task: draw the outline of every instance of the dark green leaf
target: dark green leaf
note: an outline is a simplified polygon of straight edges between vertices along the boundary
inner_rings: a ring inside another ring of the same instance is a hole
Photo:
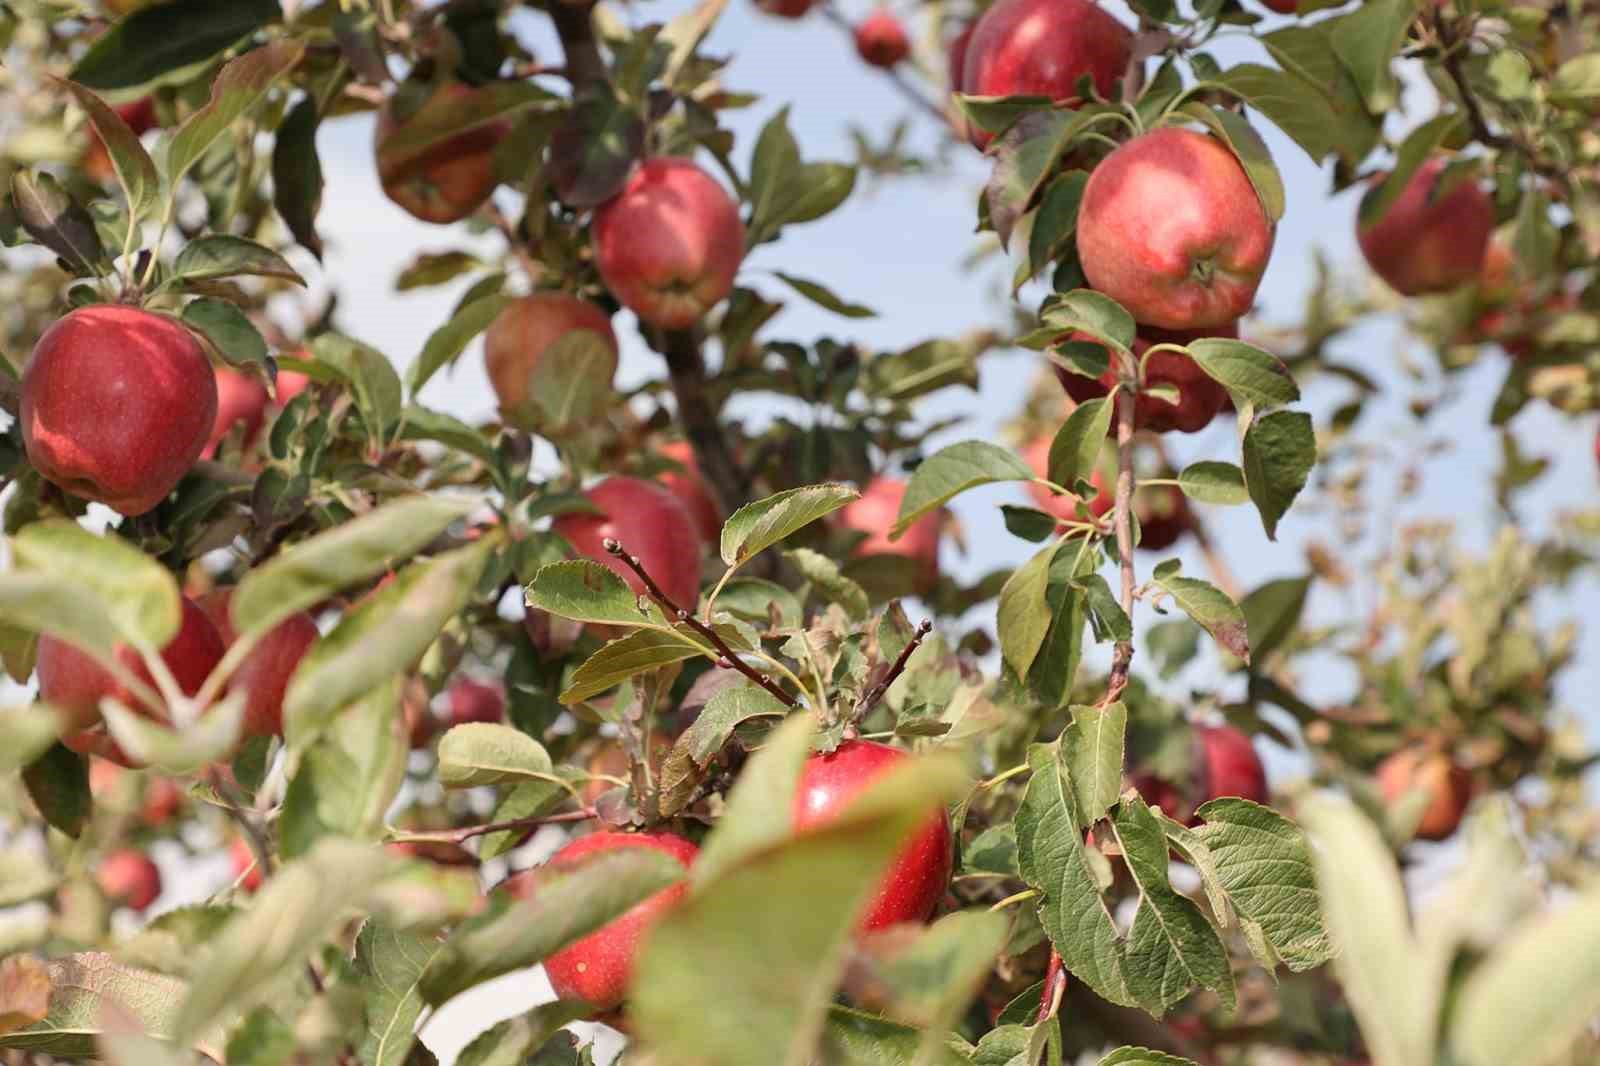
[[[35,806],[48,824],[70,837],[77,838],[87,821],[92,805],[88,781],[87,760],[56,742],[23,771],[23,782]]]
[[[176,0],[148,6],[118,21],[98,37],[70,73],[72,80],[98,91],[130,89],[173,75],[175,80],[198,72],[195,68],[212,62],[215,57],[258,29],[282,17],[279,0]]]
[[[179,282],[195,281],[244,275],[275,278],[304,285],[305,281],[280,254],[254,241],[233,235],[206,235],[189,242],[177,256],[172,269],[172,280]]]
[[[1250,661],[1250,645],[1244,612],[1225,593],[1203,580],[1180,576],[1176,560],[1159,565],[1152,576],[1156,585],[1171,595],[1178,606],[1228,651],[1246,663]]]
[[[169,184],[175,186],[184,175],[236,121],[244,117],[257,106],[277,79],[297,64],[304,52],[305,44],[301,41],[282,39],[267,44],[227,63],[214,81],[208,103],[185,120],[166,143],[165,170]]]
[[[1247,502],[1250,497],[1245,485],[1243,472],[1233,464],[1217,461],[1202,460],[1185,467],[1178,479],[1181,490],[1190,498],[1200,502],[1229,505]]]
[[[184,306],[182,316],[184,323],[203,336],[227,363],[234,366],[265,362],[268,352],[265,340],[247,316],[234,304],[221,300],[206,297],[193,300]]]
[[[1250,496],[1262,518],[1263,526],[1269,538],[1274,540],[1278,523],[1303,487],[1316,460],[1316,441],[1310,415],[1300,412],[1280,411],[1256,418],[1246,433],[1243,448],[1243,472]]]
[[[32,175],[20,168],[12,175],[11,186],[13,200],[20,225],[36,241],[61,258],[73,272],[83,275],[104,273],[110,268],[94,220],[87,211],[70,197],[52,175],[42,172]]]
[[[775,275],[804,297],[827,310],[848,318],[867,318],[876,317],[876,312],[866,306],[845,301],[822,284],[779,271],[774,271]]]
[[[905,492],[895,524],[891,531],[891,538],[898,537],[921,517],[942,507],[957,495],[971,488],[1002,481],[1028,481],[1034,478],[1033,471],[1013,452],[986,441],[970,440],[947,446],[917,466]]]
[[[859,498],[859,493],[847,485],[830,483],[804,486],[783,491],[739,508],[724,523],[720,545],[721,558],[729,566],[740,565],[766,548],[778,543],[800,529]]]

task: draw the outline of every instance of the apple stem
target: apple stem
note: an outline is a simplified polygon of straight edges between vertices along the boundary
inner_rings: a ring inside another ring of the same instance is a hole
[[[718,665],[726,664],[743,674],[789,707],[799,707],[798,701],[768,677],[742,660],[712,628],[675,603],[660,587],[648,573],[637,556],[627,553],[623,545],[614,538],[605,538],[602,543],[607,553],[623,561],[641,580],[650,596],[668,616],[677,620],[711,643],[719,654]]]
[[[894,682],[904,671],[911,656],[931,632],[933,627],[931,621],[925,620],[917,627],[912,638],[902,650],[893,663],[880,679],[863,694],[852,714],[852,720],[859,720],[872,710]]]

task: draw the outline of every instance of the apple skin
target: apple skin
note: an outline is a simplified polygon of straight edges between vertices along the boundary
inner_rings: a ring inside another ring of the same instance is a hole
[[[1385,758],[1376,770],[1376,780],[1385,802],[1392,805],[1400,802],[1410,791],[1420,789],[1427,793],[1429,801],[1415,830],[1416,838],[1432,841],[1443,841],[1455,833],[1472,796],[1473,782],[1470,773],[1457,765],[1443,752],[1429,752],[1422,748],[1412,747],[1397,751]]]
[[[999,0],[976,23],[966,47],[960,90],[974,96],[1041,95],[1070,107],[1083,103],[1076,93],[1079,80],[1087,74],[1098,93],[1107,97],[1126,72],[1132,56],[1132,34],[1123,24],[1091,0]],[[992,138],[989,134],[973,130],[973,140],[980,148]]]
[[[595,210],[592,231],[596,265],[604,282],[617,299],[646,323],[666,329],[683,329],[692,325],[730,293],[745,250],[745,229],[735,202],[714,178],[686,158],[658,157],[644,161],[631,176],[621,193]]]
[[[699,598],[702,543],[689,512],[680,501],[660,485],[637,478],[614,475],[583,493],[603,514],[570,512],[556,517],[551,530],[566,539],[581,555],[605,565],[624,579],[637,595],[646,594],[644,584],[621,559],[608,554],[603,545],[605,538],[617,539],[628,553],[639,558],[644,569],[679,608],[694,611]]]
[[[815,4],[815,0],[757,0],[757,8],[769,15],[789,19],[798,19],[806,15]]]
[[[1202,803],[1222,797],[1237,797],[1265,805],[1270,802],[1270,793],[1263,765],[1249,736],[1234,726],[1198,726],[1195,731],[1200,753],[1198,790]]]
[[[1145,386],[1169,385],[1177,389],[1180,397],[1176,403],[1161,396],[1142,392],[1135,399],[1135,428],[1158,433],[1173,432],[1196,433],[1209,425],[1223,409],[1229,397],[1226,388],[1209,376],[1192,358],[1176,352],[1161,351],[1142,362]],[[1238,338],[1237,321],[1218,327],[1194,331],[1167,331],[1152,327],[1143,327],[1133,346],[1135,357],[1141,359],[1148,348],[1165,342],[1185,345],[1195,340],[1214,337]],[[1117,372],[1111,365],[1099,379],[1090,379],[1055,365],[1056,376],[1069,396],[1078,403],[1106,396],[1117,381]],[[1066,336],[1067,341],[1093,343],[1093,338],[1080,332]],[[1107,435],[1115,435],[1114,418]]]
[[[506,708],[505,694],[500,686],[465,678],[457,678],[447,690],[448,718],[450,727],[471,723],[499,723],[504,720]]]
[[[260,639],[228,680],[229,691],[244,691],[246,695],[244,732],[253,736],[279,736],[283,735],[282,706],[287,686],[305,655],[321,634],[314,619],[308,612],[301,611],[285,619]],[[216,627],[227,648],[238,638],[231,622],[230,609],[233,587],[215,590],[200,598],[199,605]]]
[[[1138,519],[1140,535],[1139,548],[1151,551],[1160,551],[1170,547],[1185,533],[1193,528],[1193,518],[1181,489],[1174,486],[1162,485],[1136,489],[1133,504],[1134,515]],[[1042,485],[1030,482],[1027,489],[1037,508],[1064,521],[1079,521],[1075,497],[1055,495]],[[1114,471],[1097,467],[1090,475],[1089,482],[1098,491],[1088,504],[1090,515],[1097,519],[1111,512],[1115,504]],[[1023,448],[1021,455],[1025,462],[1042,477],[1047,475],[1051,438],[1041,436]]]
[[[684,467],[682,471],[664,471],[657,477],[661,484],[685,505],[702,539],[708,544],[715,545],[720,542],[723,516],[699,469],[692,445],[686,441],[675,441],[662,445],[658,450],[660,454]]]
[[[158,899],[162,890],[162,881],[159,869],[149,856],[136,848],[120,848],[107,854],[95,869],[95,879],[103,894],[111,901],[120,903],[135,911],[143,911]]]
[[[1249,311],[1272,251],[1275,230],[1244,170],[1231,151],[1215,138],[1189,129],[1166,127],[1133,138],[1108,155],[1091,173],[1082,195],[1076,239],[1082,269],[1091,287],[1120,302],[1141,325],[1173,330],[1195,330],[1228,326]]]
[[[264,875],[248,842],[243,837],[235,837],[230,844],[228,852],[233,875],[238,882],[239,889],[247,894],[253,894],[259,890],[264,882]]]
[[[43,477],[75,496],[103,503],[128,517],[146,513],[162,501],[199,457],[212,432],[218,404],[213,370],[198,339],[173,319],[128,306],[106,304],[78,308],[51,325],[39,339],[22,375],[20,421],[28,459]]]
[[[889,69],[904,61],[910,55],[910,42],[900,21],[890,12],[880,8],[870,15],[857,26],[854,32],[854,40],[857,52],[863,61],[872,66]]]
[[[853,556],[887,555],[905,556],[917,563],[917,589],[926,592],[937,582],[939,573],[938,550],[946,515],[941,511],[928,514],[914,522],[898,540],[890,541],[889,532],[895,523],[907,486],[907,482],[887,476],[877,476],[862,489],[860,497],[839,510],[839,521],[844,528],[868,534],[852,551]]]
[[[650,927],[683,898],[688,890],[687,882],[679,882],[644,900],[603,927],[545,958],[543,966],[558,999],[581,999],[609,1011],[622,1003],[641,939]],[[553,855],[548,865],[557,867],[573,864],[591,855],[634,848],[654,849],[672,857],[688,871],[698,854],[698,846],[679,836],[667,832],[635,833],[599,831],[570,842]],[[531,871],[510,877],[502,886],[516,898],[530,898],[535,883]]]
[[[446,224],[457,222],[476,212],[489,198],[498,183],[493,166],[493,152],[510,128],[505,123],[495,123],[471,129],[438,143],[417,156],[395,165],[379,164],[379,179],[386,196],[414,217],[427,223]],[[397,116],[392,97],[379,110],[375,136],[375,149],[404,127],[406,122]],[[435,91],[447,97],[467,97],[473,90],[462,82],[447,82]]]
[[[222,442],[237,423],[244,426],[242,445],[247,452],[256,442],[264,421],[268,397],[267,387],[259,379],[228,367],[216,367],[215,373],[218,401],[217,414],[210,437],[202,453],[205,458],[213,458]]]
[[[930,812],[928,822],[904,845],[861,913],[857,928],[863,932],[905,922],[924,922],[931,916],[947,888],[952,869],[951,832],[943,808]],[[802,833],[833,821],[856,797],[876,779],[909,756],[900,749],[871,741],[853,740],[841,744],[833,753],[814,755],[803,765],[791,812],[794,829]]]
[[[547,349],[574,330],[588,330],[603,339],[608,358],[594,366],[594,373],[610,384],[617,369],[618,343],[607,313],[594,304],[571,295],[558,292],[539,292],[510,302],[490,325],[485,336],[485,362],[488,375],[502,411],[517,411],[528,402],[529,376]]]
[[[1461,180],[1445,195],[1434,200],[1434,191],[1447,161],[1442,157],[1429,160],[1418,168],[1384,216],[1374,224],[1358,224],[1358,243],[1370,267],[1395,291],[1408,296],[1451,291],[1478,278],[1483,269],[1494,223],[1494,208],[1489,196],[1477,180]]]

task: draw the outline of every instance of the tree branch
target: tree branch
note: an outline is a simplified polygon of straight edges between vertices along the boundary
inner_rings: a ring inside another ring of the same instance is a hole
[[[393,842],[401,843],[416,842],[462,843],[469,839],[495,832],[537,828],[544,825],[583,821],[595,818],[597,814],[593,808],[586,807],[580,810],[542,816],[511,820],[448,831],[413,833],[403,833],[393,838]]]
[[[550,0],[546,7],[561,41],[565,56],[565,71],[577,93],[590,84],[606,80],[606,70],[594,33],[591,19],[593,3],[570,4],[562,0]]]
[[[694,452],[699,469],[723,515],[728,515],[748,501],[749,483],[721,429],[718,412],[707,389],[706,368],[700,344],[693,331],[652,331],[651,343],[665,358],[677,408],[677,417]]]
[[[1131,519],[1133,488],[1132,444],[1133,440],[1136,397],[1134,389],[1125,380],[1116,393],[1118,471],[1116,485],[1114,519],[1121,574],[1121,606],[1131,621],[1133,613],[1135,579]],[[1107,705],[1115,701],[1126,686],[1134,650],[1131,639],[1116,643],[1110,677],[1102,705]]]
[[[933,628],[931,621],[924,620],[917,628],[912,638],[902,650],[888,670],[878,681],[864,693],[853,712],[853,717],[858,720],[870,712],[882,698],[887,690],[904,671],[909,659]]]

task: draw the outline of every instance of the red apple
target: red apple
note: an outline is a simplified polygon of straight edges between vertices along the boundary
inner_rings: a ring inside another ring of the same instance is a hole
[[[245,729],[247,735],[266,736],[283,735],[282,704],[288,684],[310,646],[320,637],[320,631],[311,615],[303,610],[282,621],[260,639],[229,679],[228,690],[246,692]],[[226,646],[231,647],[237,637],[229,614],[233,587],[215,590],[200,599],[199,604],[216,627]]]
[[[814,4],[816,0],[757,0],[757,7],[767,14],[790,19],[797,19],[804,16]]]
[[[1175,785],[1152,773],[1142,772],[1131,775],[1129,782],[1148,806],[1158,809],[1169,818],[1181,822],[1189,822],[1193,816],[1193,809],[1180,789]]]
[[[1375,778],[1385,802],[1395,805],[1415,789],[1427,794],[1428,802],[1415,829],[1416,838],[1438,842],[1450,837],[1458,827],[1471,797],[1473,784],[1470,773],[1453,762],[1448,754],[1412,747],[1394,752],[1378,766]]]
[[[601,928],[545,958],[544,969],[559,999],[581,999],[604,1009],[616,1008],[623,1000],[641,939],[650,927],[682,899],[689,887],[682,881],[654,894]],[[641,847],[669,855],[688,870],[700,850],[692,842],[668,832],[632,833],[600,831],[568,843],[550,859],[549,866],[571,865],[591,855]],[[526,898],[537,889],[530,872],[509,877],[503,887],[517,898]]]
[[[1082,104],[1076,86],[1086,74],[1099,94],[1108,97],[1127,70],[1132,56],[1132,33],[1092,0],[998,0],[976,23],[967,46],[960,90],[974,96],[1040,95],[1070,107]],[[975,130],[974,139],[981,147],[991,136]]]
[[[1090,286],[1122,304],[1140,324],[1175,330],[1213,329],[1230,325],[1250,309],[1273,246],[1274,228],[1241,164],[1227,147],[1208,135],[1182,128],[1164,127],[1134,138],[1111,153],[1092,171],[1082,196],[1076,239],[1082,268]]]
[[[947,80],[948,88],[951,93],[964,93],[964,72],[967,55],[972,37],[976,27],[976,22],[965,22],[951,40],[947,50]]]
[[[858,25],[854,32],[854,40],[858,54],[866,64],[886,69],[892,68],[906,59],[910,53],[910,42],[900,21],[888,10],[880,8],[876,10]]]
[[[1267,805],[1270,798],[1264,767],[1248,735],[1230,725],[1217,726],[1198,726],[1195,731],[1198,747],[1198,793],[1202,803],[1222,797],[1236,797]]]
[[[633,173],[621,193],[595,211],[592,231],[596,264],[603,280],[617,299],[647,323],[666,329],[686,329],[730,293],[745,250],[745,230],[736,204],[715,179],[686,158],[659,157],[645,161]]]
[[[1470,178],[1458,181],[1440,196],[1439,182],[1447,161],[1442,157],[1429,160],[1414,173],[1401,193],[1379,220],[1358,224],[1358,243],[1371,268],[1396,291],[1408,296],[1449,291],[1477,279],[1483,269],[1494,223],[1494,208],[1489,196],[1477,180]]]
[[[494,150],[510,128],[502,122],[475,127],[434,144],[421,153],[396,162],[385,162],[381,150],[385,140],[405,129],[413,115],[399,116],[393,97],[379,109],[375,142],[380,155],[379,172],[381,186],[390,199],[419,220],[439,224],[454,223],[472,214],[487,201],[497,184],[493,163]],[[474,91],[462,82],[447,82],[417,110],[424,109],[435,100],[466,97]]]
[[[643,595],[646,587],[624,562],[606,551],[602,543],[609,537],[619,541],[627,552],[639,558],[644,569],[678,607],[692,612],[698,603],[702,544],[692,518],[684,505],[661,485],[636,478],[618,476],[603,481],[583,493],[603,514],[570,512],[556,517],[551,529],[568,541],[580,554],[601,563],[620,575],[637,594]]]
[[[147,781],[140,810],[141,818],[146,826],[153,828],[166,824],[182,810],[186,796],[184,789],[169,777],[153,776]]]
[[[1139,524],[1138,548],[1149,551],[1161,551],[1170,547],[1185,533],[1193,529],[1193,518],[1182,490],[1171,485],[1138,488],[1134,501],[1134,514]]]
[[[218,402],[217,414],[210,437],[201,455],[210,459],[236,424],[244,425],[242,444],[246,451],[253,446],[263,424],[268,397],[267,388],[258,378],[227,367],[216,367],[215,374]]]
[[[548,291],[535,293],[509,303],[488,328],[485,338],[485,360],[487,372],[502,410],[513,412],[527,404],[530,376],[542,356],[553,344],[575,331],[590,331],[604,342],[605,358],[595,362],[592,372],[609,384],[616,373],[618,345],[608,314],[596,305],[565,293]]]
[[[96,868],[95,879],[106,898],[136,911],[143,911],[157,900],[162,890],[162,881],[159,869],[149,856],[136,848],[121,848],[108,853]]]
[[[840,521],[844,528],[868,534],[853,550],[855,556],[886,555],[904,556],[917,564],[919,590],[928,591],[938,579],[938,548],[946,516],[942,511],[927,514],[912,524],[898,540],[890,541],[888,532],[895,524],[907,486],[906,482],[887,476],[877,476],[862,490],[860,498],[840,509]]]
[[[420,677],[412,676],[407,678],[402,690],[401,708],[405,735],[412,750],[425,749],[439,731],[441,724],[431,709],[427,687]]]
[[[927,921],[945,892],[952,869],[951,832],[943,808],[931,811],[925,825],[917,830],[894,859],[886,875],[864,907],[857,926],[864,932],[899,923]],[[799,833],[822,826],[836,819],[865,788],[908,756],[903,750],[871,741],[854,740],[843,743],[834,752],[811,756],[803,766],[793,802],[792,813],[794,827]]]
[[[446,695],[449,708],[449,725],[452,727],[469,723],[498,723],[504,720],[506,707],[504,691],[499,685],[481,682],[468,678],[458,678],[450,685]]]
[[[50,326],[39,339],[22,375],[20,415],[22,433],[29,460],[43,477],[78,497],[99,501],[130,517],[148,512],[163,500],[202,453],[215,423],[218,400],[213,370],[199,341],[174,319],[128,306],[103,304],[76,309]]]
[[[243,892],[253,894],[263,885],[265,876],[249,843],[242,837],[235,837],[229,845],[229,857],[234,878]]]
[[[1135,428],[1160,433],[1175,431],[1190,433],[1201,431],[1213,421],[1228,401],[1227,390],[1202,370],[1192,358],[1174,351],[1159,351],[1145,360],[1144,353],[1155,344],[1172,343],[1182,345],[1207,337],[1238,338],[1237,321],[1217,328],[1193,331],[1173,332],[1143,326],[1133,346],[1135,357],[1141,359],[1145,389],[1168,385],[1179,393],[1176,402],[1154,392],[1141,391],[1135,403]],[[1113,365],[1096,380],[1056,366],[1054,370],[1065,391],[1077,404],[1108,395],[1118,379]],[[1085,333],[1071,333],[1065,341],[1097,343]],[[1115,436],[1115,417],[1107,434]]]
[[[707,544],[717,545],[720,541],[723,516],[699,470],[692,445],[686,441],[676,441],[662,445],[658,450],[662,456],[680,464],[685,469],[681,471],[664,471],[657,478],[666,489],[681,501],[689,512],[701,537]]]

